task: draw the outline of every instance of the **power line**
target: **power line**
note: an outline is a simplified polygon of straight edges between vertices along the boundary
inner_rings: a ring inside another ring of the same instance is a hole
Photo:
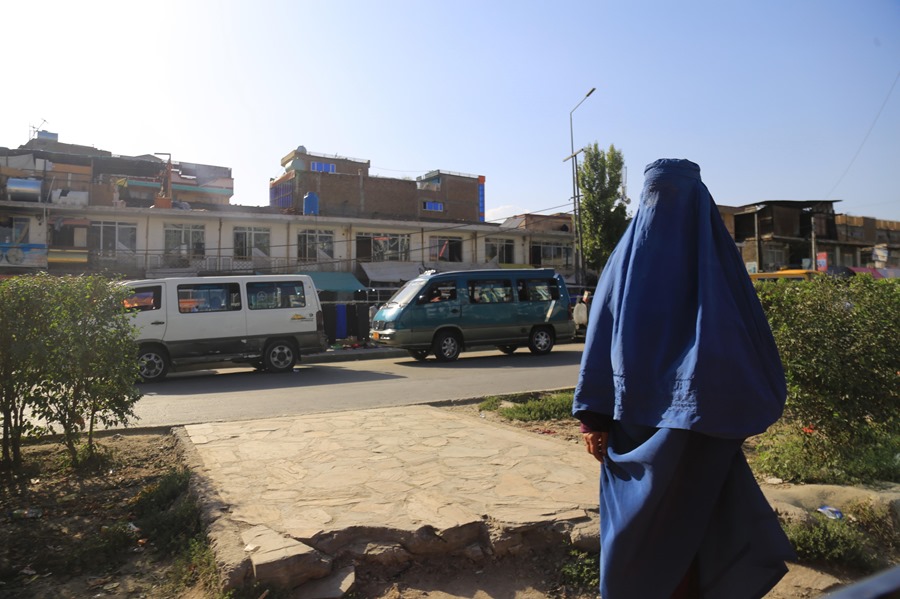
[[[900,78],[900,72],[899,70],[881,106],[871,124],[863,139],[847,167],[833,187],[825,196],[826,200],[830,197],[834,191],[841,183],[855,162],[875,126],[890,98],[894,88]]]

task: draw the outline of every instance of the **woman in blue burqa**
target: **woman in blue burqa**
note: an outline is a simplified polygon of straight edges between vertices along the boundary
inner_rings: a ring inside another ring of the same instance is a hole
[[[741,449],[745,438],[762,433],[782,415],[786,392],[783,368],[770,329],[740,255],[700,174],[699,166],[687,160],[662,159],[645,169],[645,183],[636,215],[602,271],[592,306],[572,412],[581,422],[587,449],[601,463],[600,486],[601,594],[604,599],[694,597],[732,599],[763,597],[787,571],[784,561],[794,559],[793,550],[755,480]]]

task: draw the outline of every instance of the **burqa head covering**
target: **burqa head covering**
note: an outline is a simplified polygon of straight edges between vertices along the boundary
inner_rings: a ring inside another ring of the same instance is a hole
[[[741,438],[761,433],[781,416],[786,394],[783,369],[769,326],[736,245],[726,229],[708,189],[701,180],[699,165],[686,160],[662,159],[647,166],[639,207],[602,273],[592,304],[573,412],[588,410],[631,424],[692,430],[719,437]]]

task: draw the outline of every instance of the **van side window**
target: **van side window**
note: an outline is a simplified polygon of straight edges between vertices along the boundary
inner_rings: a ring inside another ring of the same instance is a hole
[[[418,303],[422,304],[429,303],[436,303],[455,300],[457,299],[456,281],[442,281],[431,285],[424,294],[419,296]]]
[[[161,286],[138,287],[133,289],[133,294],[123,300],[124,307],[129,310],[140,311],[150,311],[160,309],[161,305],[160,299],[161,297]]]
[[[520,295],[520,300],[525,301],[550,301],[559,299],[559,288],[556,280],[552,279],[527,279],[519,282],[524,284],[525,289],[524,298]]]
[[[190,284],[178,285],[177,291],[178,295],[178,308],[180,313],[207,312],[217,312],[242,309],[238,284],[234,283],[214,283],[212,284]]]
[[[470,303],[508,303],[514,301],[513,296],[513,288],[510,280],[474,280],[469,282],[469,293]]]
[[[253,282],[247,284],[248,306],[250,310],[278,309],[283,308],[302,308],[306,306],[306,300],[304,288],[302,282]]]

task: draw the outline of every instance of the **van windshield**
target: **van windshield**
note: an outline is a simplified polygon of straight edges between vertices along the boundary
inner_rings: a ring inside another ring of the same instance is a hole
[[[401,288],[386,302],[385,306],[398,305],[405,305],[410,303],[416,299],[427,282],[423,279],[416,278],[408,282]]]

